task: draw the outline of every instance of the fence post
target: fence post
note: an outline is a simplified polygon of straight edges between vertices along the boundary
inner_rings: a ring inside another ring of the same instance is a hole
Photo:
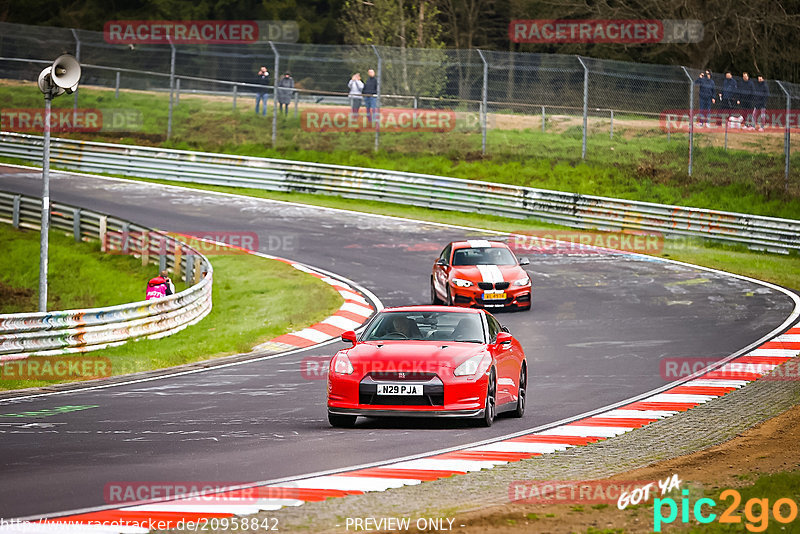
[[[487,104],[488,90],[488,64],[483,53],[480,49],[476,49],[483,63],[483,71],[482,92],[480,113],[482,137],[482,154],[486,154],[486,134],[487,136],[486,127]]]
[[[76,43],[76,47],[75,58],[79,64],[81,60],[81,43],[78,35],[76,29],[72,28],[71,27],[71,31],[74,37]],[[79,89],[76,89],[73,94],[73,126],[77,120],[78,94]]]
[[[541,127],[542,133],[545,133],[546,123],[546,118],[545,105],[541,106],[541,120],[542,122]]]
[[[103,215],[99,217],[99,227],[98,236],[100,240],[101,252],[107,252],[107,216]]]
[[[13,197],[12,218],[12,225],[15,229],[19,229],[20,219],[20,211],[21,195],[16,195]]]
[[[176,76],[175,100],[175,106],[179,105],[180,97],[180,78]]]
[[[162,244],[158,245],[161,253],[163,246],[163,253],[159,255],[159,273],[167,269],[167,254],[166,243],[164,240],[163,236],[160,236],[160,240]]]
[[[614,111],[612,108],[610,111],[610,139],[614,140],[613,139],[614,123]]]
[[[377,111],[377,121],[375,121],[375,129],[374,150],[376,153],[379,149],[380,143],[380,128],[381,106],[381,91],[382,69],[382,57],[375,45],[371,45],[377,58],[377,71],[376,75],[377,81],[377,92],[375,97],[376,101],[375,104]]]
[[[686,67],[681,66],[684,72],[689,81],[689,116],[690,120],[689,131],[689,153],[688,174],[691,178],[693,171],[693,145],[694,123],[693,103],[694,101],[694,85],[693,80]]]
[[[73,234],[75,242],[80,242],[82,237],[81,230],[81,208],[73,208]]]
[[[200,280],[202,275],[202,261],[200,256],[194,256],[193,274],[192,281],[193,284],[197,284]]]
[[[233,90],[233,110],[236,110],[237,101],[237,97],[238,85],[235,85],[234,83]]]
[[[576,56],[584,70],[583,104],[583,121],[582,144],[582,159],[586,160],[587,138],[588,114],[588,76],[589,72],[588,68],[580,56]]]
[[[149,236],[149,230],[143,230],[141,237],[141,254],[142,266],[146,266],[149,262],[150,245]]]
[[[293,89],[294,109],[294,117],[297,118],[298,116],[298,110],[299,92],[295,89]]]
[[[167,140],[171,138],[172,129],[173,107],[173,96],[175,80],[175,70],[176,48],[170,41],[171,52],[170,73],[170,94],[167,129]]]
[[[120,82],[120,72],[116,70],[115,81],[115,99],[118,99],[119,94]]]
[[[777,83],[786,96],[786,112],[785,125],[784,142],[785,164],[785,191],[788,192],[790,165],[790,128],[791,106],[791,96],[782,83],[776,80]]]
[[[182,266],[182,252],[180,244],[176,242],[174,250],[174,275],[177,279],[181,280]]]
[[[268,41],[272,49],[275,56],[274,62],[273,81],[273,109],[272,132],[272,147],[276,147],[277,135],[277,124],[278,106],[277,95],[279,75],[279,53],[272,41]]]

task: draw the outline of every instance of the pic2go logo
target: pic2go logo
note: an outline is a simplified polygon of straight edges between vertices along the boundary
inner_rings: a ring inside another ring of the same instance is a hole
[[[770,511],[775,520],[783,524],[789,524],[798,517],[798,504],[788,498],[782,498],[775,501],[770,509],[769,498],[752,498],[745,501],[744,510],[745,528],[751,532],[763,532],[768,528]],[[690,519],[690,511],[696,521],[702,524],[712,523],[718,515],[710,511],[718,505],[713,499],[707,498],[698,499],[692,507],[689,497],[689,490],[683,489],[680,507],[681,523],[688,523]],[[656,498],[654,502],[653,515],[653,532],[661,532],[663,524],[673,523],[677,518],[679,511],[679,506],[673,498]],[[739,491],[732,489],[727,489],[720,494],[720,499],[724,501],[731,499],[730,505],[719,516],[718,523],[741,524],[743,518],[735,513],[743,500]],[[665,516],[665,506],[669,510]]]

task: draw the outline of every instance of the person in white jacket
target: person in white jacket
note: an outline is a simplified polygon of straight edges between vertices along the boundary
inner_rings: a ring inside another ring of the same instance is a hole
[[[361,107],[362,95],[364,84],[361,80],[360,73],[355,73],[348,82],[349,92],[349,97],[351,104],[352,115],[357,116]]]

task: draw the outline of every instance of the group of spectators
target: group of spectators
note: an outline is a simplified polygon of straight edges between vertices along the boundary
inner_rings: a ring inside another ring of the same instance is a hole
[[[269,94],[269,87],[271,86],[269,70],[262,65],[256,77],[255,83],[259,86],[256,91],[255,113],[259,113],[260,104],[263,104],[262,108],[262,116],[265,116],[267,112],[267,102]],[[288,108],[293,96],[295,84],[290,72],[286,71],[278,81],[277,86],[277,98],[279,106],[279,111],[284,113],[284,115],[288,115]]]
[[[726,72],[721,88],[717,87],[708,69],[700,72],[694,83],[698,86],[699,100],[698,127],[713,127],[710,121],[711,110],[712,104],[716,106],[722,116],[734,127],[743,127],[750,130],[757,129],[763,132],[766,119],[766,106],[770,93],[768,85],[761,74],[757,74],[757,81],[751,80],[747,72],[743,72],[741,80],[735,79],[730,71]]]
[[[360,73],[356,72],[351,78],[348,83],[349,92],[348,95],[351,105],[351,111],[353,116],[358,116],[361,105],[363,96],[367,119],[370,124],[377,118],[377,105],[378,83],[373,69],[367,70],[368,78],[366,82],[362,82]]]

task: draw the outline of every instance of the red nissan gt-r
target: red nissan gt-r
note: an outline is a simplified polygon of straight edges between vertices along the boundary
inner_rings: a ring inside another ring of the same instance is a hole
[[[385,309],[372,318],[359,338],[352,330],[343,334],[342,339],[354,345],[336,353],[330,361],[327,382],[327,405],[329,423],[335,427],[353,427],[358,416],[378,417],[383,416],[461,417],[477,419],[483,426],[490,426],[498,413],[510,411],[517,417],[522,417],[525,410],[527,375],[527,363],[521,344],[486,310],[462,309],[440,306],[412,306]]]
[[[532,281],[522,266],[530,264],[526,257],[518,261],[510,249],[505,243],[482,240],[455,241],[446,246],[434,264],[431,279],[431,303],[468,307],[531,309]]]

